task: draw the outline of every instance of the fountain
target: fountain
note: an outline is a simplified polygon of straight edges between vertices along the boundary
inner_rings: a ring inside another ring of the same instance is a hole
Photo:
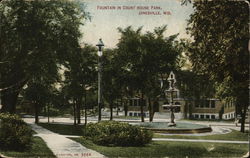
[[[169,104],[162,105],[162,106],[170,109],[170,122],[168,124],[169,127],[176,126],[176,124],[174,120],[175,118],[174,114],[174,110],[176,107],[176,105],[174,105],[174,100],[173,102],[174,98],[173,95],[174,91],[177,91],[175,87],[176,80],[175,75],[172,71],[171,71],[169,76],[167,80],[168,80],[169,84],[169,89],[164,91],[165,92],[166,100],[168,100],[168,94],[170,94]]]
[[[171,71],[168,78],[167,79],[169,83],[169,87],[168,89],[163,92],[165,92],[165,96],[167,101],[169,100],[169,104],[166,104],[162,105],[164,108],[169,109],[170,113],[170,122],[152,122],[136,123],[136,125],[138,125],[142,127],[153,131],[157,133],[172,133],[176,134],[195,133],[199,133],[210,132],[212,131],[211,127],[205,126],[207,125],[202,125],[185,121],[178,121],[176,124],[175,120],[174,111],[175,109],[180,107],[180,105],[175,105],[174,102],[174,92],[177,92],[177,96],[178,98],[178,93],[179,91],[175,86],[176,81],[175,74]],[[161,87],[163,87],[163,82],[161,82]]]

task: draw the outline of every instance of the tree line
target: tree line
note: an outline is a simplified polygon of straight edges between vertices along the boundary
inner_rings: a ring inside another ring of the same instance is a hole
[[[225,1],[221,2],[209,1],[197,1],[193,3],[194,11],[188,20],[187,31],[192,39],[177,40],[178,34],[165,37],[167,26],[161,26],[147,32],[143,32],[143,27],[135,28],[131,26],[116,29],[121,34],[115,49],[104,49],[103,62],[103,84],[105,104],[111,109],[110,119],[113,120],[113,108],[119,102],[124,108],[126,116],[128,105],[127,99],[136,96],[140,99],[141,121],[144,121],[144,99],[147,99],[150,121],[152,121],[157,103],[167,85],[166,80],[163,88],[160,84],[160,80],[165,80],[166,76],[172,70],[176,73],[179,81],[178,86],[184,98],[198,100],[205,96],[217,97],[221,99],[232,98],[236,99],[236,111],[243,119],[241,131],[244,131],[244,122],[248,103],[248,89],[249,59],[247,46],[248,40],[248,6],[243,2],[237,2]],[[75,124],[80,123],[82,108],[89,109],[97,106],[97,54],[97,50],[94,46],[78,42],[82,36],[79,28],[92,16],[84,10],[86,4],[73,1],[27,1],[21,0],[19,1],[1,1],[0,6],[0,84],[1,112],[15,113],[18,100],[20,96],[31,103],[35,110],[36,122],[38,122],[39,111],[45,106],[49,107],[54,106],[61,108],[71,106],[73,110]],[[188,70],[183,70],[186,59],[192,64]],[[185,106],[191,106],[187,101]],[[189,2],[184,0],[183,4]]]

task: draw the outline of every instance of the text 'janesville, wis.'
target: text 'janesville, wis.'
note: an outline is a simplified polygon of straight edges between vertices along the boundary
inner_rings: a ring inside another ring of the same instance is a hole
[[[116,10],[120,11],[118,10],[132,11],[136,10],[138,11],[138,15],[171,15],[171,12],[169,11],[163,11],[161,7],[159,6],[99,6],[99,4],[96,8],[98,9],[96,10]]]

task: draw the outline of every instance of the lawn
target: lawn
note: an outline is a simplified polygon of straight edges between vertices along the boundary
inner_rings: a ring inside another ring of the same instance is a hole
[[[248,139],[248,133],[242,133],[238,131],[233,130],[231,133],[225,134],[214,135],[202,136],[196,136],[178,135],[166,135],[154,134],[153,138],[170,138],[187,139],[197,139],[216,140],[230,140],[247,141]],[[39,123],[39,125],[54,132],[65,135],[76,135],[81,136],[83,135],[84,125],[77,125],[75,126],[71,124],[68,125],[58,124]]]
[[[159,141],[155,141],[143,147],[112,147],[100,146],[95,144],[88,140],[81,138],[71,138],[74,140],[82,144],[86,147],[97,151],[108,157],[187,157],[185,156],[192,157],[240,157],[245,154],[248,150],[248,144],[237,144],[215,143],[204,143],[198,142],[200,143],[190,142],[173,142]],[[170,136],[162,136],[158,134],[154,134],[154,137],[180,138],[196,139],[229,140],[247,140],[247,134],[242,133],[237,131],[232,132],[227,134],[206,136],[182,136],[178,135]],[[38,124],[50,130],[61,134],[70,135],[81,135],[85,125],[78,125],[76,126],[72,125],[52,124],[42,123]]]
[[[48,157],[50,158],[55,157],[52,152],[47,146],[43,140],[39,137],[33,137],[31,149],[20,152],[14,151],[4,151],[0,149],[0,153],[6,156],[13,157],[21,157],[25,158],[30,157],[34,158],[35,157]]]
[[[156,138],[170,138],[187,139],[198,139],[215,140],[225,140],[242,141],[247,141],[248,139],[248,133],[244,133],[234,130],[233,131],[227,134],[219,134],[203,136],[195,136],[179,135],[163,135],[157,134],[155,133],[153,137]]]
[[[83,135],[84,125],[79,125],[65,124],[67,125],[63,124],[59,124],[49,123],[51,124],[45,123],[39,123],[38,125],[43,127],[56,133],[58,133],[64,135],[75,135],[79,136]]]
[[[187,157],[225,157],[240,157],[245,154],[248,150],[248,145],[244,144],[233,144],[211,143],[205,143],[183,142],[173,142],[155,141],[143,147],[112,147],[100,146],[95,144],[88,140],[81,138],[71,138],[80,143],[84,146],[91,149],[95,150],[108,157]]]

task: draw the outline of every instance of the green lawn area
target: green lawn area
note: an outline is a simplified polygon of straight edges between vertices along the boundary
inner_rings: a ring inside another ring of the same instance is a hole
[[[154,134],[153,138],[170,138],[187,139],[198,139],[217,140],[230,140],[247,141],[248,139],[248,133],[242,133],[238,131],[233,130],[231,133],[225,134],[214,135],[202,136],[196,136],[178,135],[166,135]],[[81,136],[83,135],[84,125],[77,125],[75,126],[71,124],[66,125],[60,124],[56,124],[50,123],[52,124],[44,123],[39,123],[39,125],[54,132],[65,135],[76,135]]]
[[[4,151],[0,149],[0,153],[6,156],[13,157],[20,157],[24,158],[31,157],[51,157],[49,158],[55,157],[52,152],[47,146],[43,140],[39,137],[33,137],[31,149],[20,152],[14,151]]]
[[[183,142],[173,142],[155,141],[143,147],[112,147],[100,146],[95,144],[88,140],[81,138],[71,138],[80,143],[86,147],[97,151],[108,157],[187,157],[185,156],[192,157],[228,157],[240,157],[244,155],[248,150],[248,145],[244,144],[233,144],[211,143],[205,143]]]
[[[179,135],[163,135],[157,134],[155,133],[153,137],[156,138],[170,138],[187,139],[198,139],[215,140],[232,140],[237,141],[235,140],[240,141],[247,141],[248,139],[248,133],[244,133],[234,130],[233,131],[227,134],[218,134],[214,135],[200,136],[195,136]]]
[[[76,135],[80,136],[83,135],[84,125],[75,125],[75,126],[72,124],[59,124],[49,123],[51,124],[45,123],[39,123],[38,125],[43,127],[56,133],[58,133],[64,135]]]

